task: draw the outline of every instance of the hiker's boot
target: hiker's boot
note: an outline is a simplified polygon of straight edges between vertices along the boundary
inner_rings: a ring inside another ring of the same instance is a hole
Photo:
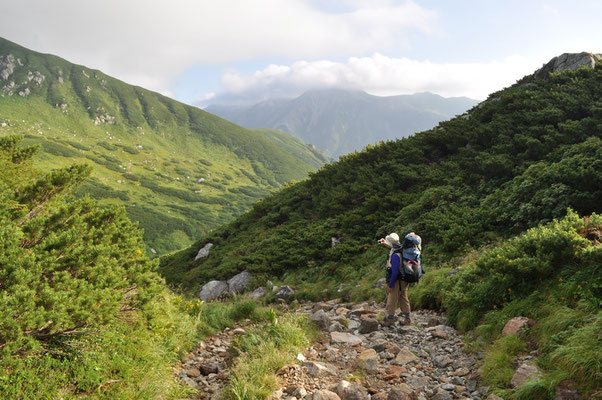
[[[402,318],[402,325],[406,325],[406,326],[411,324],[411,320],[410,313],[401,313],[400,312],[399,317]]]
[[[390,315],[385,317],[382,323],[382,325],[386,327],[391,326],[392,326],[396,323],[397,319],[394,315]]]

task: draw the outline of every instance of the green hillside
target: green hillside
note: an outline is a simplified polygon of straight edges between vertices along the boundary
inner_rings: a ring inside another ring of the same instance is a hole
[[[510,87],[490,95],[488,99],[465,114],[403,140],[384,143],[341,158],[337,163],[327,165],[307,179],[256,203],[251,210],[182,251],[161,259],[160,270],[170,283],[197,290],[202,283],[215,279],[226,279],[245,269],[254,274],[259,285],[269,279],[296,287],[296,299],[316,299],[336,297],[353,300],[383,300],[383,290],[373,284],[384,275],[385,250],[378,247],[375,240],[392,231],[403,233],[414,231],[422,236],[424,245],[423,262],[427,273],[420,283],[409,290],[412,306],[446,310],[450,322],[464,332],[470,331],[466,346],[485,352],[480,377],[497,394],[507,399],[552,399],[557,383],[569,378],[584,398],[599,392],[602,379],[600,347],[600,307],[602,299],[602,217],[602,62],[596,68],[556,73],[541,81],[529,75]],[[515,389],[510,384],[518,356],[536,350],[535,362],[542,371],[541,379]],[[525,337],[500,337],[507,319],[522,315],[536,321]],[[214,244],[208,258],[194,261],[198,249],[210,242]],[[334,248],[332,238],[341,242]]]
[[[230,221],[261,198],[291,181],[302,179],[325,163],[327,158],[288,135],[273,134],[267,135],[242,128],[203,111],[142,88],[126,84],[99,71],[76,65],[55,56],[37,53],[0,38],[0,135],[23,134],[26,144],[41,144],[42,150],[36,158],[41,168],[53,168],[84,161],[94,167],[91,177],[79,189],[79,195],[88,194],[104,205],[117,204],[126,206],[128,217],[140,222],[147,248],[159,254],[182,248],[211,229]]]
[[[257,272],[278,275],[285,271],[332,264],[331,271],[360,255],[375,248],[374,239],[392,230],[420,232],[426,244],[425,257],[432,267],[466,251],[519,233],[530,227],[564,216],[569,206],[584,216],[600,209],[602,194],[601,158],[602,106],[602,72],[598,69],[562,73],[545,82],[527,77],[508,89],[492,94],[489,99],[462,116],[443,123],[432,129],[402,140],[381,144],[342,158],[336,163],[327,165],[311,177],[255,204],[252,210],[198,242],[189,249],[164,260],[163,269],[173,282],[189,282],[196,285],[213,278],[229,277],[245,268]],[[216,244],[210,257],[201,263],[193,261],[196,252],[206,241]],[[331,249],[331,237],[341,238],[342,245]]]

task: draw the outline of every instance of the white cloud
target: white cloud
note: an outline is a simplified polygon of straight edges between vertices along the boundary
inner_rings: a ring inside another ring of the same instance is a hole
[[[76,0],[57,0],[53,1],[23,0],[16,1],[0,0],[5,17],[0,27],[0,35],[35,50],[59,55],[72,61],[102,70],[125,81],[169,94],[172,79],[195,64],[208,63],[225,63],[262,57],[283,57],[294,59],[334,58],[348,55],[402,48],[409,44],[404,34],[408,29],[429,32],[429,26],[437,25],[438,13],[421,7],[411,1],[399,4],[388,1],[352,2],[353,8],[344,13],[328,13],[310,5],[309,0],[171,0],[106,0],[99,2]]]
[[[372,94],[385,96],[430,91],[446,97],[465,96],[477,99],[484,99],[489,94],[512,84],[525,75],[534,72],[541,63],[515,56],[486,63],[434,63],[427,60],[421,61],[404,58],[392,58],[376,53],[370,57],[353,57],[342,63],[327,61],[298,61],[289,66],[283,65],[271,65],[248,76],[231,71],[223,75],[222,80],[223,92],[215,98],[225,102],[234,99],[265,99],[278,96],[291,97],[298,95],[309,89],[334,87],[364,90]]]

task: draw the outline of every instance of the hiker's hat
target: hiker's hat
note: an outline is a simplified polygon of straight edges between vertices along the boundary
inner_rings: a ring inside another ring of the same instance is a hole
[[[396,233],[391,233],[385,237],[385,241],[388,245],[392,247],[396,244],[400,244],[400,242],[399,235]]]

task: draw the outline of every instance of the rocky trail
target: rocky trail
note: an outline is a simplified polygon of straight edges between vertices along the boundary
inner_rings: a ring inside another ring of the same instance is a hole
[[[354,304],[345,304],[333,301],[301,304],[296,312],[304,313],[319,326],[323,333],[320,339],[298,357],[298,362],[284,367],[278,373],[280,388],[273,392],[272,399],[293,400],[353,400],[410,399],[414,400],[495,399],[500,397],[488,394],[489,388],[479,385],[477,378],[477,360],[474,355],[465,352],[462,339],[454,328],[446,325],[444,315],[422,310],[412,312],[412,321],[410,325],[397,324],[383,327],[376,316],[383,310],[383,305],[370,302]],[[200,399],[218,400],[229,379],[228,366],[232,360],[228,348],[235,335],[244,333],[242,326],[234,329],[227,329],[201,342],[195,350],[185,356],[177,374],[181,382],[198,389]]]

